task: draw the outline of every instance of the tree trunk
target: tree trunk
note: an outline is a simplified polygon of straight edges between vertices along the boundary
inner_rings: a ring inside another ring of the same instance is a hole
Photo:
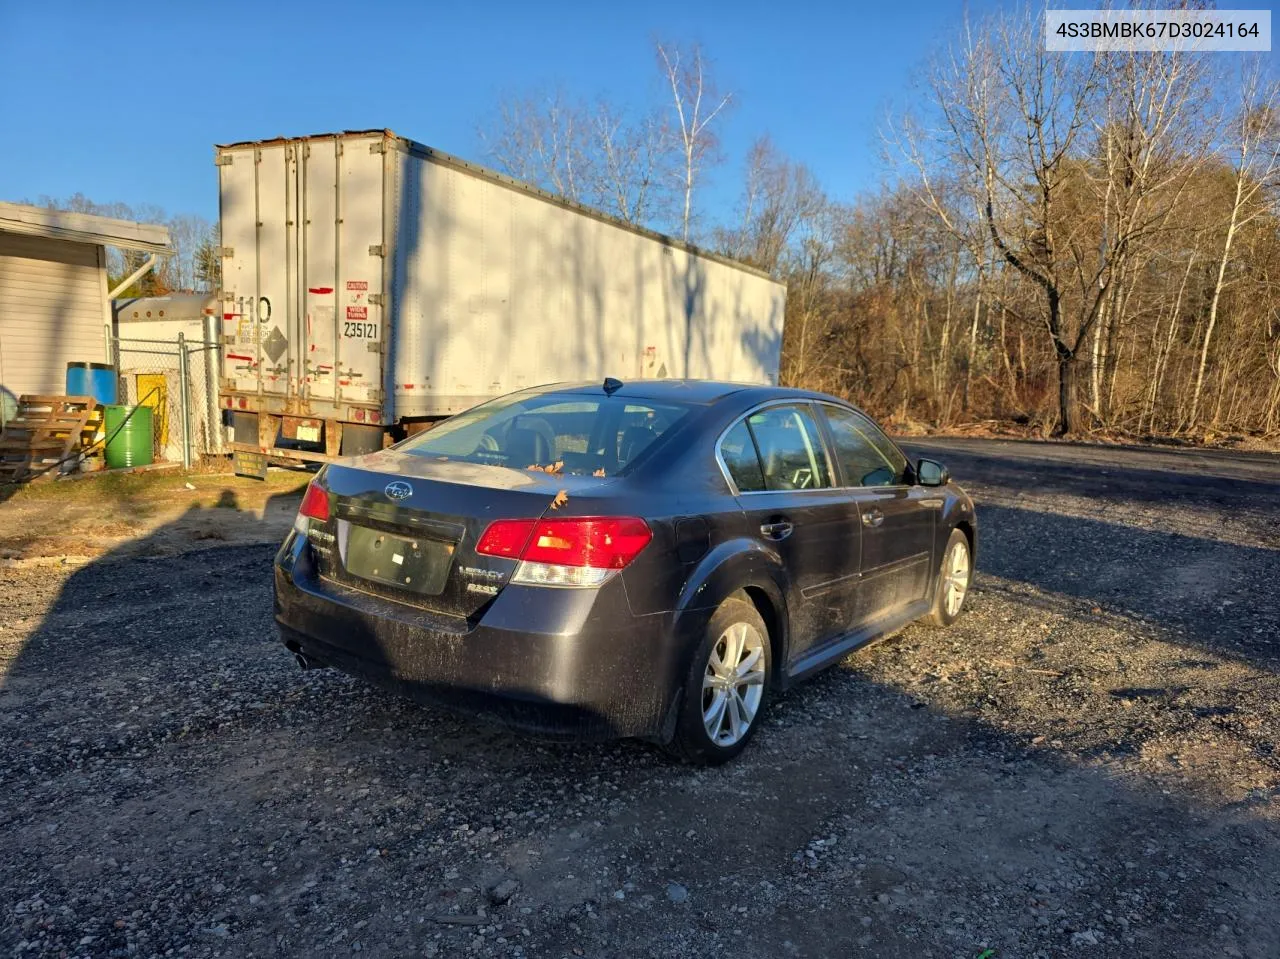
[[[1090,379],[1092,410],[1094,417],[1101,423],[1104,419],[1102,391],[1101,386],[1106,355],[1103,348],[1105,339],[1105,328],[1107,320],[1106,306],[1102,306],[1102,313],[1095,324],[1090,369]]]
[[[970,395],[973,369],[976,352],[976,342],[982,303],[983,273],[979,268],[977,287],[967,349],[966,365],[961,407],[963,413],[968,414],[970,407]]]
[[[1074,412],[1076,357],[1068,351],[1060,349],[1058,353],[1058,391],[1059,419],[1053,435],[1060,437],[1071,435],[1076,429]]]
[[[1188,423],[1188,429],[1194,429],[1198,416],[1210,344],[1216,323],[1219,303],[1231,249],[1238,222],[1244,183],[1244,162],[1242,158],[1241,167],[1237,172],[1237,180],[1234,200],[1210,305],[1207,324],[1201,348]]]

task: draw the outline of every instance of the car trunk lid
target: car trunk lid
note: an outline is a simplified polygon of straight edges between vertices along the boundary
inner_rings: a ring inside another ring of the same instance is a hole
[[[486,527],[497,519],[537,519],[545,515],[562,489],[567,497],[598,492],[612,481],[586,476],[561,475],[425,457],[416,454],[390,450],[327,467],[324,483],[330,493],[330,518],[313,542],[323,541],[317,552],[321,576],[342,585],[446,615],[476,618],[507,584],[518,562],[512,558],[479,554],[475,549]]]

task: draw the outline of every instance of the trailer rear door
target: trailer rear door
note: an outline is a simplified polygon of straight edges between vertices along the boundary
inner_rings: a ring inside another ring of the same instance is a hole
[[[381,376],[384,335],[384,218],[385,164],[380,137],[313,138],[303,145],[300,179],[304,210],[302,244],[305,285],[305,388],[312,401],[348,405],[379,404],[382,396]]]
[[[343,417],[347,406],[380,405],[382,397],[384,204],[384,159],[381,136],[347,137],[338,136],[227,147],[219,156],[223,264],[225,367],[232,391],[262,395],[268,406],[301,414]]]

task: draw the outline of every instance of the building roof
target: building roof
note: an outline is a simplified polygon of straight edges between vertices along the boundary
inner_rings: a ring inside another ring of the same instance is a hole
[[[54,210],[0,201],[0,232],[111,246],[123,249],[170,255],[174,252],[167,227],[157,224],[146,224],[100,216]]]
[[[221,301],[212,293],[175,293],[161,296],[117,298],[112,301],[113,311],[118,320],[131,322],[189,320],[197,320],[210,315],[221,314]]]

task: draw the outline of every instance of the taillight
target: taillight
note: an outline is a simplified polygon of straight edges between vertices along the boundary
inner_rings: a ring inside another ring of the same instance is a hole
[[[330,515],[328,492],[313,481],[307,487],[294,524],[296,530],[304,535],[308,532],[309,526],[308,520],[313,519],[323,523],[328,521]]]
[[[511,582],[535,585],[572,586],[597,586],[632,562],[653,537],[644,520],[632,517],[584,517],[578,518],[527,520],[499,520],[487,526],[476,548],[478,553],[520,560]]]
[[[476,548],[479,554],[519,559],[536,522],[535,520],[500,520],[490,524],[483,533]]]

